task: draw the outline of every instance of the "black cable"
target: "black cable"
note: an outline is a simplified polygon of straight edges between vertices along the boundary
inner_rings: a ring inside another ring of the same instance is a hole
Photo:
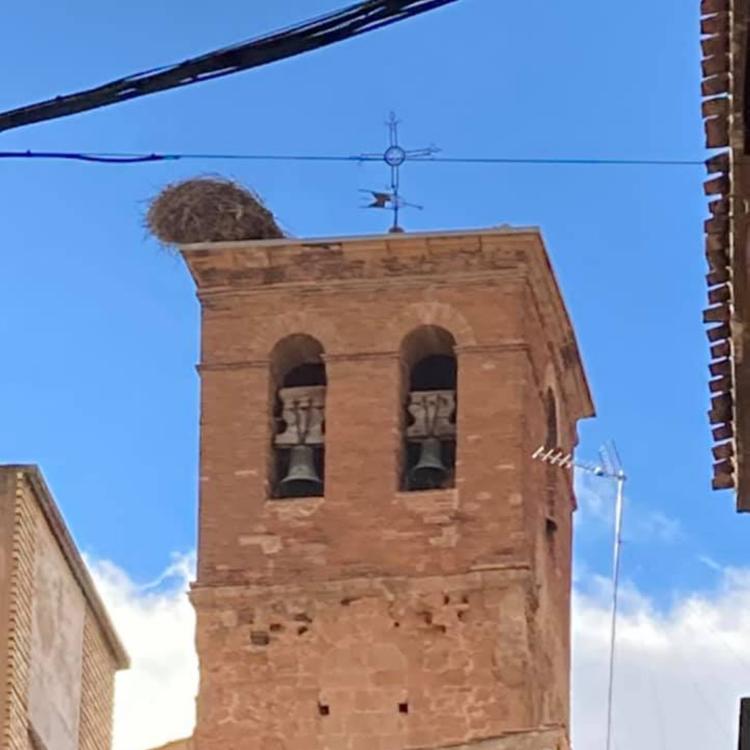
[[[102,107],[165,90],[185,86],[238,72],[294,56],[363,34],[457,1],[453,0],[367,0],[328,14],[249,41],[222,48],[177,64],[148,70],[115,80],[93,88],[0,113],[0,131],[11,129]]]
[[[21,158],[55,160],[54,159],[117,164],[126,164],[150,162],[167,160],[166,155],[152,154],[147,155],[127,154],[90,154],[71,152],[43,152],[21,151],[0,151],[0,159],[11,158]]]
[[[129,164],[149,162],[199,160],[254,161],[338,162],[362,163],[383,161],[382,157],[374,155],[290,154],[228,154],[206,153],[152,153],[148,154],[108,152],[95,153],[51,151],[0,151],[0,159],[14,159],[73,160],[114,164]],[[705,161],[698,159],[632,159],[598,158],[511,157],[434,157],[416,159],[409,163],[433,162],[447,164],[524,165],[593,166],[648,166],[671,167],[704,166]]]

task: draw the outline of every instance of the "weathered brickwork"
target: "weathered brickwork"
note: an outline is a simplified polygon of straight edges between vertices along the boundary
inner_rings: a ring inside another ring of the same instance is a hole
[[[84,628],[81,699],[79,733],[79,750],[98,750],[111,747],[114,688],[114,673],[111,652],[103,636],[100,628],[90,612],[87,612]]]
[[[13,604],[11,597],[11,577],[13,570],[12,562],[15,503],[0,503],[0,732],[5,732],[8,705],[10,681],[9,676],[9,636],[11,621],[10,611]],[[7,497],[9,492],[14,491],[14,484],[8,475],[0,475],[0,497]],[[5,748],[8,739],[4,734],[0,734],[0,741]]]
[[[38,470],[30,466],[0,466],[0,599],[0,609],[0,674],[2,678],[0,701],[0,747],[9,750],[36,750],[40,747],[51,747],[50,737],[60,740],[59,747],[73,747],[77,750],[107,750],[111,745],[113,679],[115,670],[126,666],[127,658],[108,621],[88,575]],[[75,629],[76,620],[67,604],[78,599],[82,602],[81,631]],[[75,593],[73,599],[61,599],[64,590],[55,588],[59,580]],[[69,710],[62,722],[58,714],[60,706]],[[67,630],[72,639],[61,640],[60,632]],[[60,665],[63,674],[54,675],[56,663]],[[64,601],[62,614],[54,608]]]
[[[24,492],[24,485],[11,473],[7,473],[3,481],[5,514],[11,520],[10,535],[10,570],[7,578],[8,586],[4,597],[10,602],[7,629],[6,680],[4,687],[5,712],[3,726],[3,746],[11,750],[32,750],[28,728],[28,712],[27,689],[29,678],[31,656],[30,652],[33,608],[34,545],[35,516],[28,492]]]
[[[554,392],[560,447],[571,451],[577,442],[575,421],[593,413],[573,334],[537,231],[491,231],[306,242],[220,243],[183,249],[202,301],[200,524],[198,578],[193,590],[201,680],[195,741],[197,750],[241,747],[250,750],[394,750],[456,746],[549,750],[566,749],[569,712],[569,632],[572,490],[570,475],[530,459],[545,438],[549,416],[544,394]],[[404,369],[402,341],[423,326],[443,329],[453,338],[458,369],[455,488],[419,492],[401,492]],[[325,403],[325,498],[271,499],[272,405],[279,365],[270,354],[281,340],[299,334],[313,337],[322,345],[327,384]]]
[[[200,718],[211,727],[209,747],[232,746],[242,736],[257,735],[258,746],[301,748],[316,746],[356,750],[374,747],[441,747],[477,737],[496,737],[513,728],[540,726],[542,710],[528,677],[532,657],[528,623],[533,617],[533,598],[526,571],[510,569],[420,579],[363,579],[321,584],[316,588],[264,589],[261,593],[223,591],[209,604],[198,598],[205,607],[199,626],[199,650],[209,657],[202,662],[202,692],[227,698],[210,702],[209,711]]]

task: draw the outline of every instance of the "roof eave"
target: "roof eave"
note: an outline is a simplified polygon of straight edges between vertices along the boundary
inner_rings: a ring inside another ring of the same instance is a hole
[[[21,464],[19,465],[5,465],[1,468],[19,473],[27,480],[37,499],[40,508],[79,586],[104,635],[106,642],[115,662],[117,670],[127,669],[130,665],[130,659],[118,635],[102,601],[86,565],[58,508],[38,466],[31,464]]]

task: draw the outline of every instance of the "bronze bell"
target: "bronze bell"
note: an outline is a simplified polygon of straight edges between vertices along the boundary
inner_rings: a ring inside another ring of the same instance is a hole
[[[407,476],[410,489],[436,489],[442,486],[448,474],[448,470],[442,460],[442,447],[439,438],[433,436],[425,438],[421,443],[419,459]]]
[[[315,467],[313,447],[302,444],[293,446],[290,453],[289,467],[286,476],[279,482],[280,494],[284,497],[303,497],[318,496],[322,494],[323,485]]]

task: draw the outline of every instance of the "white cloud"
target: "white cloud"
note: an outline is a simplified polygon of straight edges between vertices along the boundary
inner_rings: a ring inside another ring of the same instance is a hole
[[[194,611],[187,597],[188,584],[194,575],[194,555],[177,556],[158,580],[140,587],[122,570],[108,561],[87,561],[99,591],[131,658],[131,668],[118,674],[116,681],[114,736],[114,750],[145,750],[191,734],[194,721],[194,700],[197,690],[198,667],[194,649]]]
[[[739,697],[750,692],[750,571],[725,570],[716,592],[695,594],[676,602],[665,611],[659,611],[651,601],[630,587],[624,589],[622,613],[618,620],[613,732],[615,750],[634,748],[641,750],[735,748]],[[573,738],[575,750],[599,750],[605,746],[606,706],[610,621],[608,596],[575,594],[574,610]]]
[[[618,626],[613,750],[672,750],[700,750],[736,747],[738,697],[750,691],[750,570],[723,569],[714,592],[690,594],[663,611],[627,582],[621,589],[622,614]],[[176,558],[167,575],[148,587],[139,587],[122,571],[108,562],[91,562],[96,581],[132,657],[133,667],[118,678],[116,702],[116,750],[143,750],[189,734],[194,720],[194,698],[197,682],[197,666],[193,648],[194,615],[185,593],[192,573],[192,557]],[[609,582],[586,574],[577,586],[574,601],[573,737],[575,750],[601,750],[604,746],[609,628]]]
[[[577,470],[575,476],[575,490],[580,512],[576,517],[576,528],[581,529],[594,528],[603,535],[610,534],[614,518],[615,497],[616,489],[614,481]],[[624,503],[624,542],[644,542],[673,543],[681,540],[684,536],[683,529],[678,519],[669,516],[657,508],[635,500],[626,493]]]

